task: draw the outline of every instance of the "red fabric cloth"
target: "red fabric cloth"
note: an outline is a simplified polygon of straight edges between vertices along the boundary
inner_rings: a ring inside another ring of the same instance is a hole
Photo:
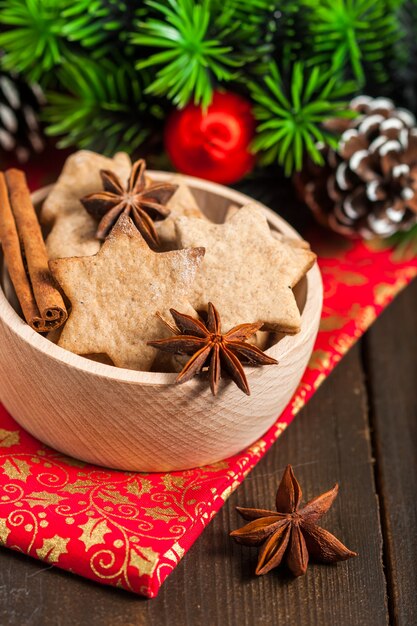
[[[21,429],[0,405],[0,544],[105,584],[118,586],[149,597],[155,597],[162,583],[228,497],[274,442],[346,352],[391,300],[417,273],[417,260],[399,261],[391,249],[373,249],[361,243],[349,243],[339,240],[339,247],[319,253],[319,260],[324,282],[324,304],[321,328],[311,360],[298,390],[284,412],[265,436],[243,452],[216,465],[180,472],[161,474],[139,474],[106,470],[70,459],[44,446]]]

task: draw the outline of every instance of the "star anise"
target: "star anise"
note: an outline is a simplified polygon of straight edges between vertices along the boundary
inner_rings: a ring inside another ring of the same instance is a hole
[[[240,543],[251,546],[262,545],[255,574],[262,575],[285,562],[295,577],[305,574],[310,556],[318,562],[333,563],[358,555],[344,546],[339,540],[330,533],[317,525],[317,521],[329,510],[338,492],[337,483],[332,489],[313,499],[300,508],[302,493],[300,486],[294,475],[292,467],[288,465],[285,470],[276,495],[276,511],[236,507],[238,512],[246,519],[252,521],[243,527],[232,532],[231,536]]]
[[[211,391],[213,395],[217,394],[222,368],[226,370],[232,379],[241,390],[250,395],[249,385],[243,369],[242,362],[246,363],[252,366],[258,366],[278,363],[275,359],[268,356],[255,346],[245,342],[261,328],[262,323],[242,324],[234,327],[225,334],[221,334],[221,323],[219,314],[213,304],[209,302],[207,320],[206,324],[199,320],[172,309],[170,311],[176,323],[176,327],[168,325],[175,335],[169,338],[147,342],[152,346],[168,352],[179,354],[192,355],[176,379],[176,383],[183,383],[188,381],[201,371],[204,367],[208,366]]]
[[[130,175],[125,188],[115,172],[107,170],[99,170],[104,190],[87,195],[80,200],[87,212],[99,220],[96,237],[104,240],[122,213],[131,217],[136,227],[150,246],[156,248],[159,244],[159,238],[153,222],[167,217],[171,211],[165,206],[179,186],[167,183],[153,183],[147,185],[145,176],[146,164],[144,160],[140,159],[133,164]]]

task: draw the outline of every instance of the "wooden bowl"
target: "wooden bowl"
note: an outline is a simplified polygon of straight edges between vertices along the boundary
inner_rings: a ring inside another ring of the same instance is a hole
[[[212,397],[207,381],[197,378],[183,385],[174,385],[175,374],[132,371],[95,362],[62,349],[34,331],[23,321],[13,306],[5,269],[0,290],[0,399],[17,422],[39,440],[64,453],[87,462],[118,469],[148,472],[178,470],[213,463],[239,452],[264,434],[283,410],[297,387],[310,357],[318,329],[322,304],[322,284],[319,270],[316,264],[297,287],[295,293],[302,316],[301,332],[294,336],[286,336],[266,351],[280,362],[277,366],[246,369],[252,396],[247,396],[228,380],[222,381],[218,397]],[[222,222],[229,204],[242,205],[252,201],[249,197],[220,185],[190,177],[181,177],[192,189],[202,210],[215,222]],[[293,237],[301,238],[287,223],[267,208],[262,207],[271,227]],[[49,188],[33,193],[33,202],[38,203],[46,197]],[[150,175],[157,180],[172,178],[172,174],[154,172]]]

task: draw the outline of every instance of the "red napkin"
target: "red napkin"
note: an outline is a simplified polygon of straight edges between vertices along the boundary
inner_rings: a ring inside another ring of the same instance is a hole
[[[0,544],[102,583],[121,587],[149,597],[156,596],[162,583],[228,497],[274,442],[342,357],[392,299],[417,273],[417,260],[399,261],[392,249],[374,249],[362,243],[349,243],[339,240],[339,249],[330,253],[322,250],[319,260],[324,282],[324,305],[321,327],[312,357],[299,388],[284,412],[265,436],[239,455],[211,466],[173,473],[143,474],[106,470],[68,458],[44,446],[20,428],[0,405]]]

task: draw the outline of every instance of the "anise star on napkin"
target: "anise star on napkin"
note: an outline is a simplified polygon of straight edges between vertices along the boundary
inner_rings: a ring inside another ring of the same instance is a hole
[[[165,206],[179,186],[165,182],[147,184],[145,175],[146,165],[145,160],[141,159],[134,162],[126,187],[124,187],[118,176],[110,170],[100,170],[104,190],[89,194],[80,200],[89,214],[100,220],[98,226],[96,235],[98,239],[104,239],[116,223],[121,214],[125,214],[131,218],[139,231],[150,246],[156,248],[159,244],[159,238],[153,220],[165,219],[171,211]]]
[[[277,361],[246,341],[260,329],[263,324],[259,323],[238,325],[225,334],[221,334],[221,323],[219,314],[212,302],[208,304],[207,324],[188,315],[182,314],[173,309],[169,309],[178,327],[169,326],[175,335],[169,338],[148,342],[149,345],[170,353],[192,355],[178,376],[176,382],[183,383],[188,381],[201,371],[204,366],[208,364],[211,391],[213,395],[217,394],[222,368],[226,369],[232,379],[241,390],[250,395],[249,385],[241,361],[253,366],[277,364]]]
[[[276,511],[237,507],[237,511],[247,520],[251,520],[249,524],[232,532],[231,536],[240,543],[251,546],[262,545],[255,571],[257,575],[265,574],[285,561],[294,576],[305,575],[310,557],[319,562],[332,563],[350,558],[358,554],[347,548],[331,533],[317,525],[318,520],[329,510],[338,492],[338,485],[310,501],[301,508],[302,491],[290,465],[285,470],[276,494]]]

